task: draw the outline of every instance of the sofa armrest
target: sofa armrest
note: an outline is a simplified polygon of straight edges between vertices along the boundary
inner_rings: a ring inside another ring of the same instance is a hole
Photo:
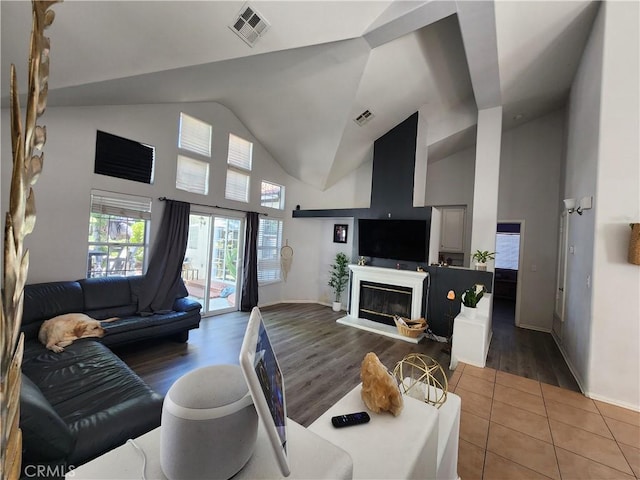
[[[200,303],[196,301],[186,297],[176,299],[173,305],[173,310],[181,312],[194,311],[199,311],[202,307]]]
[[[22,440],[25,460],[32,461],[50,461],[63,459],[69,456],[75,447],[76,439],[66,423],[58,414],[44,396],[40,390],[27,376],[23,374],[20,395],[20,427],[22,431]]]

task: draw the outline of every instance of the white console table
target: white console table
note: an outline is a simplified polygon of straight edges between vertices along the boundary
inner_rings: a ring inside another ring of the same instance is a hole
[[[288,418],[287,426],[290,469],[291,473],[288,479],[341,479],[348,480],[352,478],[353,463],[351,457],[341,449],[306,429]],[[127,443],[71,471],[67,476],[68,480],[88,479],[106,479],[113,480],[142,478],[143,458],[133,445]],[[258,435],[254,452],[249,461],[232,479],[283,479],[281,473],[261,422],[259,422]],[[145,454],[146,458],[145,474],[147,479],[166,479],[160,465],[160,427],[134,440]]]
[[[492,335],[492,295],[484,293],[477,306],[475,315],[473,318],[461,313],[454,318],[450,369],[455,370],[459,361],[479,367],[484,368]]]
[[[457,472],[458,444],[460,413],[460,397],[450,393],[445,403],[440,409],[408,396],[404,396],[404,409],[396,418],[389,413],[374,414],[370,412],[371,420],[365,424],[337,429],[332,426],[331,417],[347,413],[351,413],[368,410],[361,397],[361,385],[358,385],[308,427],[310,430],[346,451],[353,459],[353,479],[431,479],[454,480],[458,479]]]

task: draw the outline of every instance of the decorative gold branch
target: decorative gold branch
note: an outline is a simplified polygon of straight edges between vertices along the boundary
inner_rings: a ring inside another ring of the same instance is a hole
[[[19,395],[21,383],[21,366],[23,354],[24,337],[20,332],[23,309],[23,292],[27,277],[29,262],[29,251],[24,249],[24,237],[34,230],[36,215],[33,187],[42,171],[43,161],[42,149],[46,139],[46,128],[36,124],[37,118],[42,115],[46,107],[48,89],[50,40],[44,36],[44,30],[51,25],[56,13],[48,8],[63,0],[32,0],[32,26],[30,46],[27,104],[24,129],[22,125],[15,66],[11,64],[10,94],[11,106],[11,131],[13,166],[10,194],[9,210],[6,214],[4,249],[3,295],[0,299],[0,337],[0,469],[0,477],[12,479],[20,477],[21,457],[21,432],[19,428]]]

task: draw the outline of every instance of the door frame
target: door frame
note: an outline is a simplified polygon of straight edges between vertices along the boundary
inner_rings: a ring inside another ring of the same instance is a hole
[[[522,283],[524,271],[524,254],[525,244],[524,240],[525,232],[525,219],[519,219],[517,220],[498,220],[496,224],[496,235],[498,234],[497,225],[503,223],[511,223],[520,225],[519,238],[519,247],[518,270],[518,278],[516,286],[516,299],[514,323],[516,327],[520,327],[522,296]],[[494,269],[494,283],[495,281],[495,267]]]
[[[192,209],[191,214],[196,215],[208,216],[210,220],[209,243],[207,249],[207,278],[205,286],[205,295],[203,309],[203,317],[215,316],[240,310],[240,295],[242,288],[244,257],[244,247],[246,232],[246,216],[230,214],[227,210],[208,209],[202,208]],[[213,258],[215,219],[216,217],[220,218],[237,220],[240,221],[240,227],[238,243],[236,282],[236,299],[235,306],[214,310],[209,309],[210,298],[209,294],[211,282],[211,275]]]

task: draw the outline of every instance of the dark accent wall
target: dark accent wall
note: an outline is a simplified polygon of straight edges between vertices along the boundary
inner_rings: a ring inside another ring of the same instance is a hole
[[[415,160],[418,119],[417,112],[375,141],[374,146],[371,198],[371,213],[380,218],[384,218],[389,214],[406,218],[413,213],[413,199]]]
[[[485,286],[488,294],[492,292],[493,272],[471,270],[469,269],[433,266],[429,266],[426,270],[429,274],[430,285],[429,290],[429,302],[427,308],[427,319],[430,329],[439,336],[449,336],[451,332],[449,319],[450,313],[454,318],[460,311],[461,300],[460,296],[467,289],[476,284],[481,284]],[[453,301],[447,300],[448,290],[454,290],[457,298]]]

